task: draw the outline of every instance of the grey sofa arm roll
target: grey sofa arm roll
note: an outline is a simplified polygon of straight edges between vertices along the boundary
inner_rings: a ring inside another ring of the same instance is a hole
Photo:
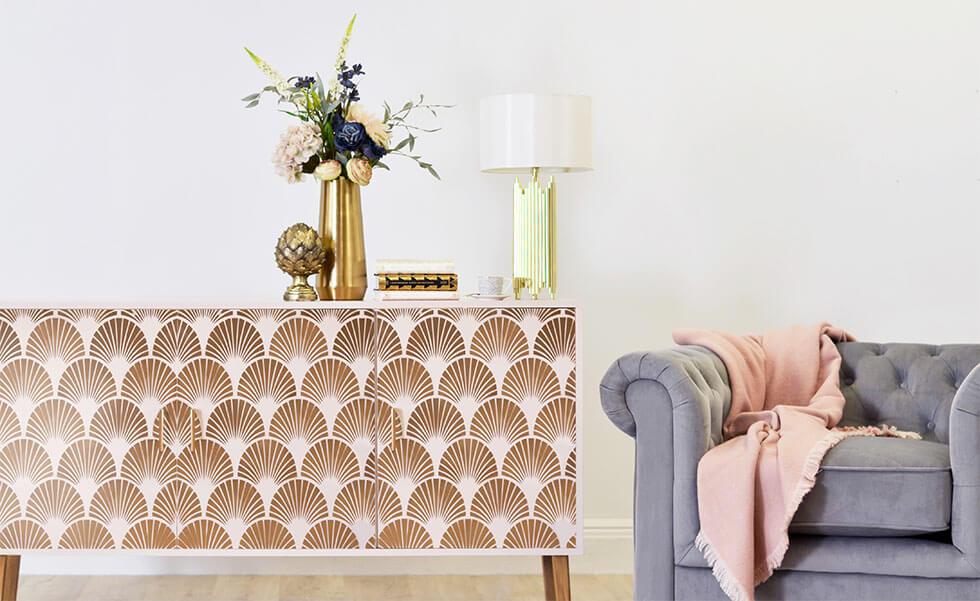
[[[657,352],[631,353],[620,358],[608,369],[600,384],[600,396],[603,409],[611,421],[620,429],[631,436],[636,437],[636,421],[628,406],[626,393],[632,383],[645,380],[658,382],[668,390],[674,407],[686,402],[693,402],[711,421],[706,426],[705,432],[715,445],[721,441],[721,426],[731,404],[731,392],[725,367],[716,355],[703,347],[695,346],[680,346]]]
[[[976,366],[961,384],[954,398],[950,415],[950,432],[949,437],[951,465],[953,478],[952,542],[966,557],[980,576],[980,366]]]
[[[607,415],[616,426],[636,439],[634,516],[635,574],[635,599],[672,599],[674,592],[674,566],[694,550],[694,541],[699,529],[696,489],[697,464],[704,453],[722,440],[722,424],[732,402],[727,372],[720,359],[704,347],[684,346],[658,352],[636,353],[619,358],[607,371],[600,385],[601,402]]]

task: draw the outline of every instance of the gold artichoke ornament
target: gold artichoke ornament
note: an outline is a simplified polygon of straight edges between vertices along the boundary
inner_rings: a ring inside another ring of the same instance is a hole
[[[317,300],[317,293],[307,280],[308,276],[318,272],[325,260],[325,254],[321,238],[315,229],[303,223],[296,223],[283,231],[278,241],[275,251],[277,265],[284,272],[292,277],[293,281],[287,288],[283,295],[283,299],[287,301],[312,301]]]

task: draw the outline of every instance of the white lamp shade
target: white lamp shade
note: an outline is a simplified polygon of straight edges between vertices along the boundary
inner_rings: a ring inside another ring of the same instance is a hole
[[[483,98],[480,104],[481,138],[480,166],[482,171],[492,173],[526,173],[535,166],[544,172],[572,172],[592,169],[592,126],[590,97],[577,95],[505,94]]]

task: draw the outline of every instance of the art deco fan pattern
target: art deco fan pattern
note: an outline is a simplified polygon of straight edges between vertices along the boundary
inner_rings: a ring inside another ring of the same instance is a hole
[[[329,550],[386,548],[537,549],[576,548],[579,538],[576,482],[575,323],[572,309],[361,309],[0,310],[0,548],[8,550],[47,549]]]
[[[578,533],[576,481],[575,322],[571,309],[490,309],[456,308],[452,309],[389,309],[378,312],[378,394],[382,417],[378,449],[379,543],[380,548],[575,548]]]

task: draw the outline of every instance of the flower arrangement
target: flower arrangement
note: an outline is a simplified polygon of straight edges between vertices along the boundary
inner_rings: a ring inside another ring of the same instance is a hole
[[[245,50],[259,69],[271,80],[271,84],[243,98],[246,108],[256,107],[264,93],[276,95],[280,111],[297,119],[301,123],[289,127],[282,135],[272,157],[276,172],[291,183],[301,181],[304,174],[311,174],[320,181],[329,181],[342,176],[363,187],[370,183],[374,168],[390,169],[381,159],[389,155],[402,155],[414,161],[433,176],[440,179],[433,166],[414,153],[417,132],[432,133],[439,129],[425,129],[412,124],[409,120],[417,110],[426,111],[437,117],[440,110],[451,106],[425,103],[423,95],[404,104],[401,109],[394,111],[385,102],[383,119],[374,115],[361,104],[357,80],[365,74],[361,63],[347,65],[347,48],[356,18],[355,13],[346,28],[334,67],[334,73],[326,87],[320,75],[284,77],[268,63],[247,48]],[[392,133],[400,129],[405,135],[404,139],[391,146]]]

